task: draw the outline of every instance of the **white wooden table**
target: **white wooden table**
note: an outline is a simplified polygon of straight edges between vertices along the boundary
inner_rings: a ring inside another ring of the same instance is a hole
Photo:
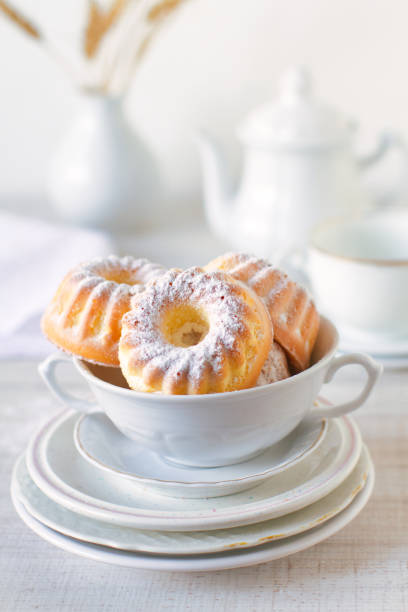
[[[73,556],[43,541],[23,524],[14,511],[9,496],[10,475],[14,461],[25,448],[32,433],[62,408],[52,398],[37,374],[35,361],[2,361],[0,365],[0,520],[2,539],[0,550],[0,612],[24,612],[30,610],[49,612],[130,611],[241,611],[364,612],[408,610],[408,384],[407,371],[386,372],[372,397],[356,417],[373,457],[377,471],[377,480],[373,497],[360,516],[340,533],[311,549],[283,559],[258,566],[214,573],[178,574],[135,570],[110,566]],[[118,250],[122,252],[139,253],[168,265],[203,264],[224,249],[204,231],[182,228],[177,231],[121,239]],[[356,394],[361,383],[361,371],[357,368],[350,368],[338,375],[330,386],[329,398],[341,400]],[[74,387],[79,384],[74,372],[68,368],[62,374]]]
[[[135,570],[111,566],[79,558],[55,548],[31,532],[15,514],[9,496],[10,474],[14,460],[24,449],[31,434],[45,421],[62,408],[51,398],[38,376],[35,362],[2,362],[0,366],[0,404],[1,452],[0,507],[2,542],[0,550],[0,608],[2,612],[37,610],[52,612],[108,611],[113,612],[134,610],[255,611],[376,611],[393,612],[408,609],[408,388],[406,371],[386,373],[371,399],[356,417],[373,457],[377,471],[377,481],[373,497],[360,516],[340,533],[311,549],[283,559],[258,566],[214,573],[177,574]],[[341,398],[356,392],[361,380],[358,369],[341,375],[330,387],[332,398]],[[68,366],[63,376],[75,386],[77,379]]]

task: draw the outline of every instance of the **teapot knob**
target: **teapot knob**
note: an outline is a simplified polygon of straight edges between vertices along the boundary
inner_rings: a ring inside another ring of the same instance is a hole
[[[313,90],[313,80],[309,71],[303,66],[295,66],[287,71],[281,80],[279,90],[280,88],[280,96],[283,101],[288,102],[293,102],[303,98],[310,98]]]

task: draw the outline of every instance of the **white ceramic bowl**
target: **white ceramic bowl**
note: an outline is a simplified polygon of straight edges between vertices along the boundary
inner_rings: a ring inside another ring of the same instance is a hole
[[[408,338],[408,211],[391,209],[384,212],[378,212],[364,218],[351,218],[326,222],[317,227],[312,234],[308,255],[308,269],[319,308],[330,316],[347,336],[353,337],[374,336],[384,340]]]
[[[342,415],[358,408],[368,397],[382,369],[368,355],[356,354],[335,357],[338,344],[338,334],[333,324],[323,317],[312,359],[313,365],[301,373],[282,381],[260,387],[233,392],[198,395],[168,395],[135,392],[127,387],[119,369],[92,365],[77,358],[73,359],[76,368],[88,383],[97,402],[86,402],[74,397],[62,388],[55,375],[55,369],[58,363],[72,358],[60,353],[51,355],[39,367],[40,372],[52,392],[68,406],[82,412],[102,408],[119,430],[137,443],[158,453],[167,460],[188,466],[209,467],[228,465],[248,459],[286,436],[307,416],[320,418]],[[331,380],[337,370],[346,364],[361,364],[367,372],[367,381],[358,397],[348,402],[330,407],[318,407],[313,404],[322,385]]]

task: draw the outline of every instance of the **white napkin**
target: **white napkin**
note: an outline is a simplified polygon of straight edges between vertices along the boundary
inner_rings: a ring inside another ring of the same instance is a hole
[[[41,314],[56,290],[58,285],[69,269],[81,261],[97,256],[104,256],[112,252],[112,242],[108,235],[102,232],[53,224],[0,211],[0,357],[41,357],[52,349],[51,345],[42,337],[39,325]]]

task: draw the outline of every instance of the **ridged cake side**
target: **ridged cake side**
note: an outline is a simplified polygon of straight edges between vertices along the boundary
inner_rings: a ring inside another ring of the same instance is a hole
[[[302,371],[309,365],[311,355],[318,332],[320,319],[313,301],[305,289],[293,281],[282,271],[274,267],[265,260],[241,253],[227,253],[210,262],[205,268],[207,271],[222,270],[251,287],[264,301],[268,309],[273,324],[275,340],[284,348],[287,353],[292,366],[298,371]]]
[[[119,351],[120,362],[123,373],[130,387],[139,391],[172,394],[198,394],[231,391],[254,386],[268,354],[272,340],[272,327],[267,310],[262,302],[252,290],[222,272],[208,273],[196,267],[184,271],[171,270],[150,285],[145,292],[132,300],[132,310],[124,316]]]
[[[104,365],[119,366],[118,351],[118,344],[121,332],[122,317],[129,310],[131,298],[144,290],[146,283],[165,273],[164,268],[145,259],[137,259],[130,257],[110,256],[106,258],[98,258],[78,266],[69,272],[63,280],[42,318],[42,329],[49,340],[64,350],[88,360]]]

